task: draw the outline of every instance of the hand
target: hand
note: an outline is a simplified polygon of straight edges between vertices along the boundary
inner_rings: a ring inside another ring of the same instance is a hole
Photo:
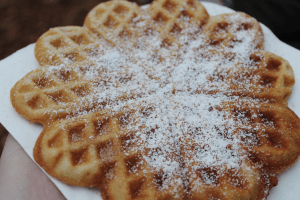
[[[7,138],[6,142],[0,161],[0,200],[22,199],[39,200],[41,199],[46,200],[56,200],[65,199],[65,198],[53,183],[35,163],[31,159],[26,153],[23,149],[13,137],[9,134]]]

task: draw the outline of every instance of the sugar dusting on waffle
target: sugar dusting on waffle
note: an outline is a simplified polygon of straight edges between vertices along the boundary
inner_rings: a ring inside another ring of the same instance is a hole
[[[94,82],[92,91],[73,106],[77,107],[76,116],[89,114],[99,110],[110,110],[107,112],[119,112],[120,110],[142,108],[141,112],[127,118],[127,129],[134,132],[132,140],[138,143],[136,152],[144,145],[143,159],[156,171],[163,171],[165,175],[181,173],[181,164],[170,155],[181,157],[181,151],[185,151],[185,146],[194,146],[196,150],[189,150],[185,152],[186,156],[183,160],[186,166],[192,165],[195,171],[200,167],[206,168],[217,167],[219,171],[233,168],[237,170],[242,166],[245,152],[241,150],[241,137],[245,137],[244,132],[238,132],[236,127],[253,128],[247,127],[243,121],[234,121],[229,111],[224,110],[222,103],[231,102],[238,106],[238,101],[255,104],[258,100],[244,97],[241,101],[239,96],[230,95],[230,82],[226,82],[228,76],[235,72],[240,73],[241,67],[247,74],[252,68],[257,68],[256,63],[249,58],[257,50],[254,42],[255,32],[244,30],[236,31],[234,36],[239,42],[230,48],[225,46],[214,46],[205,43],[208,37],[200,34],[191,38],[189,34],[193,33],[195,25],[190,23],[191,29],[186,28],[184,34],[179,37],[180,43],[169,47],[156,52],[161,46],[162,41],[154,31],[151,36],[142,35],[146,44],[139,42],[138,48],[126,43],[113,47],[109,44],[99,46],[94,53],[103,52],[98,56],[88,58],[94,63],[83,72],[86,80]],[[66,59],[66,63],[56,66],[50,66],[44,69],[48,76],[61,69],[73,70],[80,74],[80,67],[69,68],[70,63]],[[229,22],[233,24],[232,29],[236,30],[240,27],[235,22],[243,23],[252,23],[249,19],[245,18],[239,14],[227,16]],[[251,90],[251,83],[247,83],[247,79],[256,80],[253,84],[257,85],[258,77],[250,76],[243,82],[237,82],[242,85],[242,90]],[[82,109],[82,104],[94,104],[98,105],[88,112]],[[205,184],[213,184],[210,175],[206,173]],[[140,22],[138,28],[142,30],[149,24]],[[141,21],[139,17],[133,21]],[[155,58],[162,56],[163,60]],[[52,109],[48,112],[56,113]],[[153,45],[148,41],[154,41]],[[226,32],[221,29],[220,33]],[[238,75],[243,77],[243,73]]]
[[[263,35],[258,22],[246,14],[238,13],[220,15],[209,18],[201,4],[194,1],[156,0],[146,12],[125,1],[114,1],[99,5],[88,14],[84,28],[76,27],[55,28],[44,34],[37,43],[36,56],[42,67],[24,77],[12,90],[12,102],[17,111],[30,120],[44,124],[45,128],[38,139],[34,151],[35,160],[51,175],[67,183],[75,185],[100,187],[103,199],[137,198],[174,199],[192,198],[197,199],[264,199],[277,181],[275,176],[293,164],[299,156],[299,119],[286,106],[294,80],[292,69],[284,59],[263,50]],[[114,192],[118,188],[124,192]]]

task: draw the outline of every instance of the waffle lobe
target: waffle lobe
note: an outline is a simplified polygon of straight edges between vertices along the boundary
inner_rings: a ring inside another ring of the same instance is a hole
[[[191,0],[156,0],[145,10],[132,3],[125,1],[112,1],[100,4],[90,11],[85,20],[83,27],[71,26],[50,29],[39,38],[35,47],[35,55],[41,67],[27,74],[11,90],[11,102],[16,111],[27,119],[44,125],[44,129],[40,135],[34,148],[34,159],[50,175],[68,184],[82,186],[100,188],[102,199],[266,199],[271,188],[277,185],[277,176],[296,162],[299,156],[299,118],[287,106],[287,100],[291,93],[295,81],[292,68],[286,60],[272,53],[263,50],[264,37],[259,23],[247,14],[242,13],[224,14],[210,17],[201,3]]]

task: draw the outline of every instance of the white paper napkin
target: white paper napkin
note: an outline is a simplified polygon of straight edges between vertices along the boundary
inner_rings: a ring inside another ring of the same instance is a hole
[[[14,110],[10,102],[10,90],[18,80],[19,80],[29,72],[39,67],[39,65],[34,56],[34,44],[32,44],[16,52],[0,62],[0,95],[1,99],[0,108],[0,121],[3,125],[21,145],[29,156],[33,159],[33,148],[36,140],[43,128],[43,126],[38,124],[31,124]],[[300,98],[300,87],[299,83],[300,73],[300,62],[298,61],[300,57],[300,51],[278,40],[274,34],[265,26],[261,23],[265,37],[265,42],[264,46],[266,50],[276,54],[287,60],[293,68],[295,75],[296,84],[293,88],[293,93],[288,101],[290,108],[300,117],[300,104],[298,102]],[[300,200],[300,160],[291,168],[279,176],[279,182],[278,186],[272,189],[268,200],[282,200],[284,199],[295,200]],[[63,183],[54,178],[50,177],[50,178],[66,198],[72,200],[88,199],[99,200],[101,199],[99,191],[82,187],[71,186]],[[219,14],[235,12],[233,10],[213,3],[203,2],[203,5],[211,16]]]

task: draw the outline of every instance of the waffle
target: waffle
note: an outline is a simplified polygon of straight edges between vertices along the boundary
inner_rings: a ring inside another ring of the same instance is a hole
[[[145,10],[132,3],[125,1],[112,1],[100,4],[90,11],[85,20],[83,27],[71,26],[54,28],[43,34],[36,43],[35,55],[41,67],[29,73],[14,85],[11,91],[11,102],[16,111],[30,121],[43,124],[44,128],[36,142],[34,149],[34,159],[50,175],[66,183],[73,185],[100,188],[102,199],[266,199],[272,187],[277,185],[277,175],[288,169],[297,161],[300,152],[299,119],[287,105],[287,100],[291,93],[295,81],[292,68],[286,60],[263,49],[264,37],[259,23],[247,14],[241,13],[226,14],[210,17],[201,3],[191,0],[156,0]]]

